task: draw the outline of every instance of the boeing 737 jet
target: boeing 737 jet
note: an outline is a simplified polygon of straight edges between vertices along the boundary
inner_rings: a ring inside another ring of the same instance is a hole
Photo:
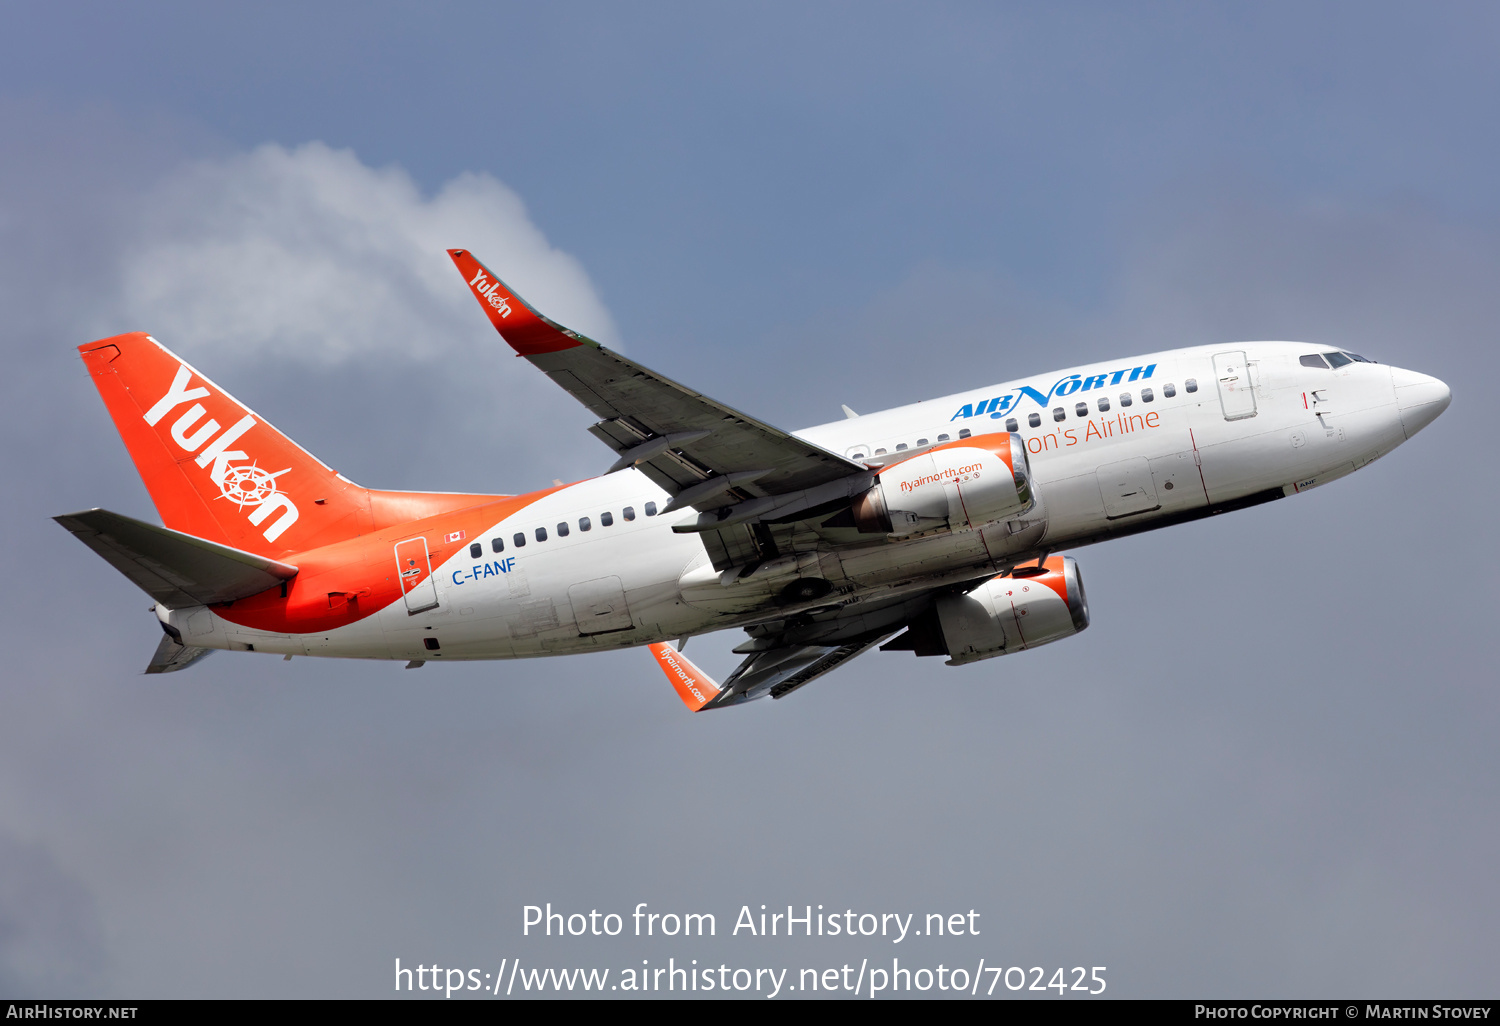
[[[364,489],[331,470],[145,333],[124,334],[80,346],[82,358],[166,526],[95,508],[55,519],[152,597],[163,636],[146,673],[180,671],[214,650],[398,660],[412,669],[434,661],[519,658],[648,645],[686,706],[695,711],[784,696],[874,647],[968,664],[1072,637],[1090,624],[1078,563],[1057,552],[1288,497],[1355,471],[1410,439],[1450,404],[1444,382],[1324,346],[1292,342],[1225,343],[1152,353],[1008,382],[796,431],[782,431],[654,372],[543,316],[465,250],[448,252],[502,340],[599,418],[589,430],[614,456],[603,476],[520,495],[395,492]],[[683,638],[730,628],[744,629],[743,663],[719,684],[679,652]]]

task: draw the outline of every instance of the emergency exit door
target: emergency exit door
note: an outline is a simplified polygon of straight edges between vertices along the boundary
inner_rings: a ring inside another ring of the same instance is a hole
[[[409,615],[413,615],[439,606],[435,583],[431,574],[430,560],[425,537],[416,537],[395,544],[395,555],[398,566],[398,576]]]

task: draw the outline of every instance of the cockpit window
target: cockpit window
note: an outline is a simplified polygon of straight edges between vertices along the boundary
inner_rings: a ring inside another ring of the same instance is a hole
[[[1302,366],[1313,368],[1327,369],[1327,365],[1321,356],[1314,354],[1300,356],[1299,361]]]
[[[1376,362],[1363,357],[1357,354],[1345,351],[1342,355],[1344,355],[1357,362],[1368,363],[1374,363]]]
[[[1330,352],[1322,354],[1333,368],[1336,369],[1354,362],[1352,359],[1341,352]]]

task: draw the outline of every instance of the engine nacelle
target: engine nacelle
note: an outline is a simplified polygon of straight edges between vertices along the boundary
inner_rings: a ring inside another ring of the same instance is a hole
[[[853,506],[854,521],[862,532],[904,535],[945,528],[953,530],[978,529],[1022,514],[1034,504],[1026,446],[1018,433],[971,439],[971,444],[938,448],[884,468],[867,491],[856,499]],[[996,441],[994,447],[980,447],[988,438]]]
[[[1070,557],[1051,557],[1040,567],[1020,567],[1007,576],[994,578],[969,594],[943,597],[936,602],[937,617],[950,659],[947,665],[959,665],[1035,647],[1080,633],[1089,625],[1088,607],[1076,561]]]

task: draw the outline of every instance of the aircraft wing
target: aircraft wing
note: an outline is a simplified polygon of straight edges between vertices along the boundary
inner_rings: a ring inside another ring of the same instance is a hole
[[[891,638],[931,609],[936,596],[946,589],[936,590],[802,614],[787,620],[765,622],[745,628],[749,639],[732,650],[747,657],[721,684],[713,680],[671,645],[660,643],[648,646],[685,705],[693,712],[739,704],[766,696],[777,700]]]
[[[752,653],[719,685],[667,643],[652,644],[650,648],[685,704],[694,712],[740,704],[768,695],[774,699],[779,699],[884,641],[896,632],[892,631],[869,640],[837,645],[795,645],[765,649]]]
[[[706,515],[684,531],[707,531],[751,519],[792,514],[848,499],[867,468],[751,417],[654,372],[553,321],[536,311],[466,250],[448,251],[497,331],[517,351],[602,419],[589,430],[613,449],[618,458],[610,471],[634,466],[674,497],[665,512],[687,507],[709,512],[738,507],[735,515]]]

